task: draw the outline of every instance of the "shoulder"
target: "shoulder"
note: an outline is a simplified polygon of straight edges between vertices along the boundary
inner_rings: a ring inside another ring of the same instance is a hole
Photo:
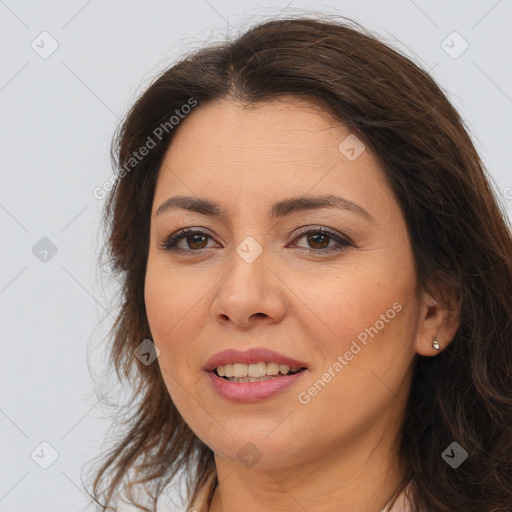
[[[208,512],[207,505],[207,500],[210,490],[215,478],[215,473],[213,473],[199,490],[195,498],[190,503],[187,508],[187,512]],[[412,489],[414,485],[414,481],[411,481],[398,496],[389,512],[411,512],[413,503],[412,496]]]
[[[212,485],[214,485],[216,474],[214,471],[208,478],[198,491],[195,497],[193,497],[187,508],[187,512],[208,512],[207,503],[208,498]]]
[[[412,493],[414,485],[414,480],[411,480],[409,483],[398,496],[395,502],[389,511],[390,512],[411,512],[413,509],[413,502]]]

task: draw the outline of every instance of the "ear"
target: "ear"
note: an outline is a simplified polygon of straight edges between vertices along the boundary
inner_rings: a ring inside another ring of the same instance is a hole
[[[460,304],[456,302],[453,294],[450,298],[448,304],[443,306],[438,299],[433,298],[429,293],[423,291],[420,303],[417,334],[415,345],[415,349],[418,354],[424,356],[435,356],[447,347],[452,341],[460,325]],[[436,339],[440,347],[437,351],[433,345],[434,338]]]

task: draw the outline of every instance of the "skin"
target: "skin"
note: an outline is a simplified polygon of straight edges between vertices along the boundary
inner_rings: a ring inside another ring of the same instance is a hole
[[[404,414],[415,354],[436,356],[431,342],[435,336],[444,350],[454,336],[459,320],[443,311],[431,296],[418,290],[409,239],[404,219],[380,168],[368,148],[352,162],[337,147],[351,133],[311,103],[289,96],[247,108],[233,101],[219,100],[198,107],[181,123],[161,167],[153,203],[145,293],[147,314],[154,341],[161,353],[157,360],[172,400],[193,432],[213,450],[219,481],[210,511],[217,512],[249,511],[332,511],[334,502],[337,510],[379,511],[393,495],[406,471],[397,457],[397,433]],[[212,355],[226,348],[245,349],[249,347],[270,348],[307,363],[309,373],[280,394],[256,403],[235,403],[218,396],[202,367]],[[267,212],[275,202],[295,196],[335,194],[360,205],[373,217],[372,221],[355,212],[336,208],[321,208],[272,219]],[[397,302],[402,309],[380,329],[342,369],[306,405],[298,400],[298,393],[306,391],[344,354],[364,329],[373,326]],[[221,219],[177,208],[155,215],[163,201],[178,194],[216,200],[227,212]],[[204,229],[208,236],[178,241],[181,252],[166,252],[161,246],[169,235],[185,227]],[[321,249],[339,247],[338,241],[327,236],[295,234],[303,225],[315,229],[322,225],[351,240],[354,245],[322,255]],[[235,251],[249,235],[262,247],[262,254],[250,264]],[[245,466],[236,453],[250,441],[262,455],[252,467]]]

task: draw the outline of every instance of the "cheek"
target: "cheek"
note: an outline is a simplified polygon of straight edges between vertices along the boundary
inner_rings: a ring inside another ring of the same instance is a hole
[[[194,311],[204,294],[199,286],[190,286],[190,276],[186,277],[176,269],[171,269],[157,261],[152,261],[150,257],[145,278],[145,285],[144,296],[146,311],[152,334],[156,342],[165,346],[168,340],[175,338],[188,324]]]
[[[149,271],[146,275],[144,296],[147,316],[150,328],[155,341],[160,345],[166,333],[172,326],[172,316],[175,311],[172,295],[166,292],[165,280],[159,278],[153,273]]]
[[[183,416],[191,415],[190,406],[190,398],[183,389],[192,389],[189,380],[192,373],[186,370],[191,362],[186,359],[190,356],[187,341],[188,337],[184,332],[187,318],[186,314],[187,306],[180,294],[173,292],[176,284],[174,278],[172,284],[166,276],[166,272],[157,271],[149,263],[146,275],[144,296],[147,316],[153,340],[161,352],[156,362],[159,366],[168,392],[174,404]],[[198,365],[197,359],[194,363]]]
[[[396,330],[396,325],[400,323],[407,291],[411,285],[408,278],[377,266],[366,265],[358,268],[351,268],[326,277],[323,282],[316,279],[311,282],[311,286],[306,286],[303,281],[299,292],[304,306],[303,329],[311,334],[311,339],[322,339],[320,350],[325,354],[342,353],[349,349],[354,339],[363,343],[378,332],[387,333]]]
[[[190,277],[187,278],[188,287],[184,283],[185,279],[178,271],[172,270],[172,276],[168,268],[160,268],[148,261],[148,267],[146,275],[144,296],[148,321],[153,339],[160,351],[158,362],[171,395],[177,393],[180,385],[200,374],[201,361],[194,342],[198,335],[198,327],[205,324],[204,310],[201,306],[201,301],[206,299],[203,286],[190,286]]]
[[[342,411],[351,411],[357,423],[356,417],[375,414],[394,396],[389,390],[397,392],[407,372],[414,354],[413,345],[416,315],[415,304],[409,292],[414,288],[414,273],[392,271],[368,265],[363,272],[345,272],[331,278],[328,293],[320,296],[317,289],[315,307],[322,321],[322,336],[310,329],[309,334],[311,340],[316,339],[315,348],[319,355],[318,364],[310,380],[300,389],[303,393],[299,399],[303,403],[309,400],[314,401],[311,408],[316,411],[331,410],[331,420],[341,424],[350,423]]]

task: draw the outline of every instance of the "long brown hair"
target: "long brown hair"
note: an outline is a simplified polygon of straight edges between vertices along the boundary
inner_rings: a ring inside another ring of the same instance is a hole
[[[415,483],[414,498],[417,510],[432,512],[495,512],[512,510],[512,236],[507,217],[461,118],[429,74],[356,23],[344,18],[306,16],[260,22],[232,41],[216,44],[188,54],[158,77],[135,102],[113,140],[113,161],[118,177],[105,203],[104,222],[108,232],[108,269],[121,279],[122,305],[110,334],[110,365],[133,391],[134,404],[112,449],[104,456],[93,485],[94,500],[103,499],[102,510],[107,510],[121,490],[129,495],[136,484],[151,490],[151,509],[130,498],[142,511],[155,510],[159,494],[183,472],[186,476],[188,497],[195,496],[202,485],[216,474],[212,450],[196,437],[173,405],[157,364],[145,365],[133,353],[144,339],[152,339],[144,304],[145,269],[148,254],[150,217],[156,181],[165,152],[179,127],[170,117],[192,115],[194,110],[183,105],[201,105],[216,99],[230,99],[252,104],[291,94],[320,104],[368,145],[376,155],[405,218],[413,252],[418,285],[453,308],[447,297],[455,296],[460,312],[460,326],[452,343],[436,357],[415,356],[412,386],[401,431],[400,456]],[[467,451],[469,457],[456,470],[449,466],[440,454],[454,441]],[[134,159],[134,153],[151,142],[155,144],[144,157]]]

